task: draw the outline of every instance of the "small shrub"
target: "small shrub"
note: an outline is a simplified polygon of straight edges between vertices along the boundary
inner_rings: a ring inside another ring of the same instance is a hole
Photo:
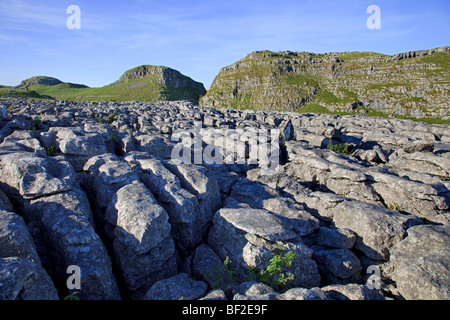
[[[107,122],[108,124],[112,124],[116,119],[117,121],[116,116],[117,111],[115,111],[111,113],[107,116]]]
[[[41,126],[42,121],[40,117],[35,117],[33,123],[32,127],[31,128],[32,131],[38,130],[42,127]]]
[[[401,211],[402,210],[400,206],[399,206],[395,203],[391,203],[393,204],[387,204],[386,207],[391,210]]]
[[[76,295],[80,292],[74,292],[66,296],[63,300],[80,300],[80,298]]]
[[[228,267],[231,263],[231,261],[228,256],[227,256],[225,260],[222,265],[212,267],[209,271],[208,269],[209,274],[214,280],[212,284],[211,285],[214,289],[223,288],[227,285],[225,284],[228,283],[235,281],[234,276],[234,271],[233,271]]]
[[[339,144],[334,144],[330,141],[327,146],[327,149],[342,154],[352,154],[354,151],[354,147],[348,144],[349,143]]]
[[[111,138],[114,144],[114,146],[117,142],[117,134],[113,133],[111,133]]]
[[[52,146],[51,147],[45,148],[45,149],[47,156],[52,157],[54,157],[57,151],[56,147]]]
[[[287,287],[287,281],[294,280],[294,276],[291,272],[284,273],[282,270],[284,266],[290,267],[296,255],[294,251],[284,252],[281,247],[277,247],[271,259],[269,260],[270,264],[265,268],[256,273],[254,268],[250,270],[249,278],[252,280],[256,280],[266,284],[272,287],[277,290]]]
[[[258,272],[253,266],[248,271],[248,281],[258,281],[267,284],[276,290],[289,289],[288,281],[294,280],[294,275],[289,272],[283,272],[283,267],[290,267],[296,255],[294,251],[284,252],[280,246],[278,246],[269,262],[269,265]],[[214,289],[221,288],[225,288],[227,283],[237,283],[239,281],[230,268],[231,261],[228,255],[222,265],[212,267],[208,271],[208,276],[213,278],[215,280],[211,285]]]

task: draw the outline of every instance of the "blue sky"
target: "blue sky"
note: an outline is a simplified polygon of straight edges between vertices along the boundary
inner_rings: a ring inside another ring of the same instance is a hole
[[[157,0],[98,1],[86,0],[0,0],[0,85],[17,85],[24,79],[37,75],[53,76],[63,81],[85,84],[94,87],[106,85],[115,81],[127,70],[142,64],[163,65],[176,69],[209,87],[220,68],[239,60],[252,51],[261,50],[284,51],[305,51],[318,53],[342,51],[373,51],[389,54],[450,45],[450,0],[409,1],[387,0],[334,1],[330,0],[280,0],[276,1],[256,0],[229,1],[225,0]],[[65,12],[70,5],[78,5],[81,11],[81,30],[71,30],[66,27],[66,20],[70,15]],[[370,15],[366,11],[369,5],[378,5],[381,10],[381,30],[369,30],[365,23]]]

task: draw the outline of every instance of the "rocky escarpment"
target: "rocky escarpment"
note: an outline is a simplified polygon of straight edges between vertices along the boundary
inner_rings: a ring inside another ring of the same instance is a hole
[[[208,92],[201,100],[201,105],[219,108],[236,108],[272,111],[276,110],[287,111],[308,111],[366,113],[377,113],[392,114],[420,118],[431,117],[448,119],[450,55],[449,46],[435,49],[416,51],[389,56],[370,52],[340,52],[321,54],[301,52],[280,52],[260,51],[254,52],[237,62],[221,69]]]
[[[189,87],[198,89],[200,95],[207,93],[202,83],[197,82],[186,76],[185,76],[178,71],[167,67],[143,65],[129,70],[127,71],[121,76],[119,81],[122,80],[126,82],[134,80],[145,79],[143,78],[154,76],[158,78],[160,84],[169,87],[177,89],[178,88],[185,88]]]
[[[22,81],[20,85],[19,86],[41,85],[50,85],[48,86],[56,85],[64,83],[58,79],[51,77],[40,76],[36,76]]]
[[[186,102],[142,103],[2,100],[0,110],[0,296],[4,299],[61,299],[76,290],[81,299],[316,299],[447,299],[450,289],[449,251],[450,163],[450,130],[448,125],[430,125],[404,120],[350,116],[280,113],[202,108]],[[243,161],[218,164],[207,160],[180,163],[173,153],[179,146],[179,133],[199,139],[204,150],[220,141],[220,135],[232,134],[237,141],[246,141],[248,132],[255,130],[280,130],[277,170],[270,175],[250,158],[249,143]],[[269,266],[271,257],[289,254],[290,261],[277,270],[289,279],[286,287],[257,276]],[[77,265],[81,271],[81,288],[69,290],[66,285],[69,265]]]
[[[111,95],[112,97],[119,95],[119,98],[112,98],[112,100],[121,101],[127,101],[134,100],[154,102],[161,101],[165,101],[186,100],[194,103],[198,103],[199,98],[207,92],[202,83],[195,81],[176,70],[167,67],[159,66],[143,65],[126,71],[119,80],[109,85],[99,89],[99,90]]]

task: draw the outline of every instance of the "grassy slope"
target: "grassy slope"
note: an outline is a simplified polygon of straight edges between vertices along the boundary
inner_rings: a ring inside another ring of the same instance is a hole
[[[34,84],[25,86],[11,87],[1,86],[0,91],[0,97],[46,99],[50,99],[54,98],[64,100],[80,100],[96,101],[100,100],[107,101],[116,101],[120,102],[137,100],[147,102],[154,102],[164,100],[187,100],[198,95],[195,88],[167,88],[160,84],[158,76],[146,76],[145,78],[129,80],[125,81],[121,80],[103,87],[93,88],[78,84],[64,83],[53,85]]]
[[[18,89],[14,87],[2,86],[0,88],[0,97],[5,98],[18,98],[39,99],[52,99],[52,97],[43,95],[33,90],[28,90]]]

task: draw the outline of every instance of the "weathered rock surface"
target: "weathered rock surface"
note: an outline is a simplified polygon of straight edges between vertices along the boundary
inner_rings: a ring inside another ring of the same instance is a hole
[[[159,281],[152,286],[145,295],[143,299],[152,300],[193,300],[198,299],[205,295],[207,289],[207,285],[203,282],[194,280],[184,273],[181,273],[177,275],[169,278],[167,278]]]
[[[310,300],[345,299],[444,299],[448,298],[450,276],[448,255],[450,192],[450,130],[448,125],[431,125],[402,120],[348,116],[261,112],[202,108],[186,102],[143,103],[1,100],[0,105],[0,299],[60,299],[77,290],[81,299],[247,299]],[[249,134],[280,129],[280,139],[271,138],[278,151],[271,155],[279,161],[275,171],[261,170],[262,148],[254,158],[252,148],[260,143],[248,139]],[[70,264],[81,269],[81,288],[68,290],[66,283]],[[290,277],[282,286],[262,275],[279,261],[272,277]],[[221,163],[213,163],[223,155],[231,157]]]
[[[408,229],[408,236],[403,240],[391,249],[391,262],[393,266],[393,274],[392,278],[396,281],[399,292],[407,299],[412,299],[443,300],[448,298],[450,293],[450,255],[448,250],[450,243],[450,230],[448,226],[419,225]]]

